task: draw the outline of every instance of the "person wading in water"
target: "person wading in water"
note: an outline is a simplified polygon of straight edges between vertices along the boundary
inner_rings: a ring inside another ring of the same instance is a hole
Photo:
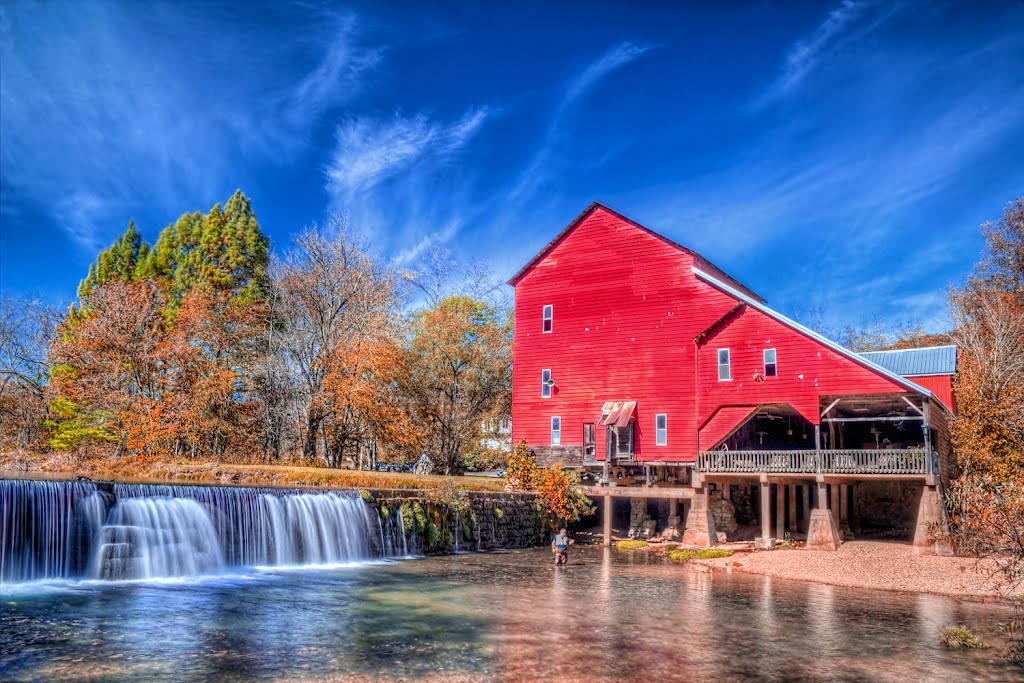
[[[568,558],[568,547],[575,542],[568,537],[566,528],[561,528],[558,534],[553,538],[551,546],[554,554],[554,564],[557,566],[567,564]]]

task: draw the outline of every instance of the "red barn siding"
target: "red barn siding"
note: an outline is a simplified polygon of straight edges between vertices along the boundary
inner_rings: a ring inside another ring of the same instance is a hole
[[[703,287],[692,274],[693,258],[676,247],[598,207],[517,281],[516,288],[512,438],[540,446],[550,444],[550,416],[562,417],[562,445],[582,445],[583,423],[598,421],[602,404],[610,400],[638,400],[636,429],[637,459],[692,462],[696,449],[694,351],[693,337],[736,303],[723,298],[693,306]],[[668,446],[654,446],[655,414],[667,414]],[[549,367],[556,383],[550,399],[541,398],[541,370]],[[553,332],[542,334],[542,309],[547,304],[553,305]],[[604,429],[597,429],[597,457],[605,456]]]
[[[699,380],[700,414],[704,420],[721,405],[744,403],[788,403],[812,424],[818,424],[820,396],[877,394],[907,391],[902,385],[855,362],[817,341],[749,306],[732,318],[731,322],[702,340],[699,355]],[[732,381],[718,381],[717,352],[718,348],[730,348]],[[777,375],[756,382],[753,375],[764,372],[763,353],[765,349],[776,349]],[[701,442],[702,448],[712,445]]]
[[[955,397],[953,392],[952,375],[931,375],[929,376],[907,376],[908,379],[932,392],[947,408],[955,414],[956,410]]]
[[[550,417],[561,417],[561,446],[582,446],[584,423],[597,423],[604,401],[636,400],[636,457],[638,461],[694,462],[698,449],[698,429],[720,406],[788,402],[814,424],[818,422],[820,396],[904,392],[906,388],[750,306],[725,319],[698,345],[693,339],[736,308],[736,299],[695,276],[692,265],[705,266],[703,259],[597,205],[514,279],[516,289],[512,411],[513,441],[524,439],[533,447],[550,446]],[[716,348],[728,346],[732,351],[733,382],[717,382]],[[754,383],[752,373],[762,371],[762,349],[777,349],[778,376]],[[655,446],[655,415],[667,414],[668,445]],[[550,369],[555,382],[550,399],[541,398],[541,370]],[[553,305],[553,331],[542,333],[543,306]],[[597,428],[597,457],[603,460],[606,447],[604,429]]]
[[[699,437],[699,444],[702,449],[709,450],[714,448],[740,427],[759,409],[755,406],[725,406],[720,409],[700,428]]]

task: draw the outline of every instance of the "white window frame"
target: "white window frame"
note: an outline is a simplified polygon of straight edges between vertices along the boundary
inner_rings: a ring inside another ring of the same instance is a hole
[[[718,348],[717,354],[718,381],[732,381],[731,370],[731,350],[728,348]],[[726,362],[722,364],[722,352],[724,351],[726,355]],[[722,377],[722,370],[724,367],[726,371],[726,376]]]
[[[560,416],[551,416],[551,445],[554,446],[561,445],[560,439],[561,431],[561,420]]]
[[[764,377],[774,376],[778,375],[777,351],[774,347],[770,349],[765,349],[763,352]],[[772,365],[774,371],[770,376],[767,370],[769,365]],[[774,358],[770,363],[768,360],[768,355],[770,352]]]
[[[549,304],[543,306],[542,321],[542,333],[547,334],[551,333],[553,330],[553,305]],[[550,326],[546,324],[550,322]],[[548,326],[548,330],[544,328]]]
[[[655,446],[667,446],[667,414],[658,414],[655,416],[656,438]],[[664,424],[663,428],[658,426],[660,420]]]
[[[551,386],[550,382],[551,378],[551,369],[542,369],[542,381],[541,398],[551,398]]]

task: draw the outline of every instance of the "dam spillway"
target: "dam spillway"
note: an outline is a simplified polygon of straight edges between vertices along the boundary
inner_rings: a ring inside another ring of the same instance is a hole
[[[131,580],[212,575],[232,567],[324,565],[350,563],[372,559],[407,555],[410,550],[400,510],[384,519],[354,491],[318,492],[282,489],[18,480],[0,480],[0,584],[55,579]]]

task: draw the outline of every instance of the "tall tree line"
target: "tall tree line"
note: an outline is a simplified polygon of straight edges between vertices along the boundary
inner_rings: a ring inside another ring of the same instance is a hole
[[[960,473],[949,494],[953,538],[960,550],[994,560],[1006,588],[1016,595],[1024,578],[1024,196],[1008,204],[1001,219],[981,226],[986,245],[983,256],[963,285],[950,291],[950,310],[955,327],[952,336],[958,347],[958,371],[955,383],[958,411],[951,430]],[[1013,647],[1019,662],[1024,660],[1024,643],[1018,632]]]
[[[360,466],[370,459],[413,460],[425,451],[446,473],[460,472],[464,452],[477,447],[484,421],[509,412],[511,323],[508,309],[485,268],[476,263],[462,269],[444,252],[432,251],[417,270],[403,272],[373,256],[368,243],[339,215],[301,232],[278,258],[272,256],[249,199],[237,191],[223,206],[184,215],[163,230],[150,246],[133,223],[91,264],[78,289],[79,302],[64,315],[4,298],[0,345],[4,384],[0,385],[0,430],[5,448],[48,449],[131,458],[207,459]]]

